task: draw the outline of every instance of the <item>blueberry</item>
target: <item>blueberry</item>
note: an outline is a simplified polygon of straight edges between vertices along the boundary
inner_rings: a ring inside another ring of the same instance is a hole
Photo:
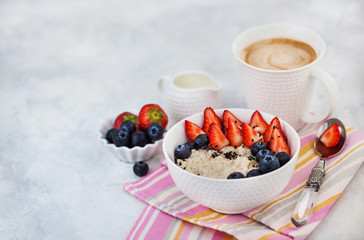
[[[285,165],[290,159],[290,157],[288,153],[286,152],[279,152],[274,155],[278,158],[280,165],[281,166]]]
[[[253,169],[247,173],[246,177],[251,177],[261,175],[261,172],[257,169]]]
[[[138,161],[140,162],[136,162],[133,167],[133,171],[137,176],[141,177],[145,176],[148,172],[149,171],[149,167],[148,164],[142,161]]]
[[[184,143],[188,145],[190,145],[188,146],[192,149],[194,149],[194,142],[189,141],[189,142]]]
[[[271,151],[267,149],[263,149],[259,151],[258,151],[256,155],[256,160],[258,163],[267,155],[273,155]]]
[[[188,158],[191,154],[191,147],[187,144],[180,144],[182,145],[178,145],[174,152],[174,154],[175,158],[180,159],[184,159]]]
[[[136,131],[132,133],[131,138],[131,147],[137,146],[144,147],[148,142],[147,136],[145,132],[141,131]]]
[[[253,156],[257,156],[256,155],[260,150],[267,149],[267,145],[263,142],[255,142],[251,147],[251,153]]]
[[[266,155],[260,162],[260,170],[263,174],[266,173],[270,172],[279,168],[280,166],[280,164],[278,158],[272,155]]]
[[[123,122],[120,125],[120,129],[121,131],[125,131],[129,133],[130,134],[131,134],[136,131],[136,127],[134,123],[135,122],[129,121],[131,120],[127,120]]]
[[[158,140],[163,138],[163,134],[164,130],[160,123],[153,123],[149,125],[146,130],[148,136],[151,142],[153,143]]]
[[[209,143],[209,139],[207,135],[205,134],[201,134],[197,136],[194,141],[194,147],[197,149],[206,149],[208,147]]]
[[[118,132],[120,131],[114,128],[111,129],[109,129],[106,134],[106,139],[109,143],[113,143],[113,136]]]
[[[228,179],[234,179],[245,178],[245,177],[242,173],[238,172],[234,172],[230,174],[227,178]]]
[[[119,131],[113,135],[113,143],[114,143],[116,147],[127,146],[129,145],[130,140],[130,136],[128,132],[123,131]]]

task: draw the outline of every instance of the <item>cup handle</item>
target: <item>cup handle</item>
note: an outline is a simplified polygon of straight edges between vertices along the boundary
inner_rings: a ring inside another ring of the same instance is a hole
[[[311,76],[313,78],[320,81],[324,85],[327,90],[329,98],[329,107],[327,111],[323,114],[319,115],[313,115],[308,112],[305,112],[303,116],[302,121],[306,123],[317,123],[326,120],[334,111],[339,99],[339,92],[338,87],[335,81],[331,75],[327,72],[321,68],[317,68],[312,71]]]
[[[158,89],[160,92],[161,93],[165,92],[164,91],[164,88],[167,78],[168,77],[164,76],[160,78],[158,82]]]

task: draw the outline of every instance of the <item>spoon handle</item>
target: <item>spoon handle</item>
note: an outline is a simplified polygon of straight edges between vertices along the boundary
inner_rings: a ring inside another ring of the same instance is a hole
[[[304,189],[293,211],[291,218],[292,223],[297,227],[302,226],[308,222],[311,214],[313,206],[317,196],[318,191],[325,175],[326,174],[325,169],[326,162],[324,159],[320,159],[316,166],[312,170],[308,180]]]
[[[297,227],[303,226],[303,225],[307,223],[309,219],[312,212],[313,205],[316,199],[317,194],[318,192],[315,188],[306,186],[301,195],[293,211],[291,218],[292,223]]]

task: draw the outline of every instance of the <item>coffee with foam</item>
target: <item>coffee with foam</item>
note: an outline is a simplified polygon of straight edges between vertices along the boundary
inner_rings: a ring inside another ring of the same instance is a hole
[[[240,58],[247,63],[256,67],[265,69],[274,70],[286,70],[299,68],[309,64],[314,61],[317,57],[315,50],[309,45],[303,42],[291,39],[285,38],[273,38],[259,41],[254,43],[242,50]]]

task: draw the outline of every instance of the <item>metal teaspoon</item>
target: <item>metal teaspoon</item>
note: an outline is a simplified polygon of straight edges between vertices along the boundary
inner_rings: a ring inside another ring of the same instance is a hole
[[[337,119],[333,118],[323,123],[317,131],[314,141],[314,148],[316,152],[320,157],[320,159],[316,165],[312,170],[308,180],[307,179],[306,185],[296,205],[292,214],[291,219],[292,223],[297,227],[302,226],[308,222],[310,217],[315,200],[326,173],[325,168],[327,159],[340,153],[344,146],[346,139],[346,132],[345,127],[341,121]],[[327,128],[336,123],[337,123],[339,127],[340,135],[340,139],[337,145],[333,147],[327,147],[319,140],[321,136]]]

